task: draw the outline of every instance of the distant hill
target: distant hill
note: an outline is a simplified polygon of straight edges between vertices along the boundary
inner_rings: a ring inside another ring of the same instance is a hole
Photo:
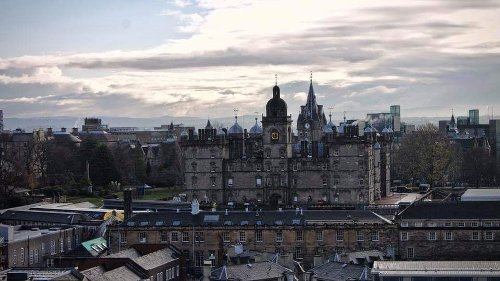
[[[107,124],[111,127],[137,127],[143,129],[150,129],[171,123],[178,124],[182,124],[185,126],[193,126],[197,128],[205,127],[207,120],[195,117],[180,117],[166,116],[150,118],[115,117],[107,116],[96,116],[102,119],[103,124]],[[81,117],[63,116],[58,116],[54,117],[20,118],[4,118],[4,129],[9,130],[20,128],[29,131],[41,128],[45,129],[50,127],[57,131],[64,127],[69,129],[75,127],[80,129],[84,121]],[[421,125],[429,122],[437,125],[439,120],[449,120],[450,116],[446,117],[403,117],[401,121],[410,124]],[[234,117],[223,117],[219,118],[211,118],[210,121],[215,128],[220,125],[224,127],[231,127],[234,123]],[[238,122],[243,128],[250,129],[255,123],[255,115],[244,115],[238,117]],[[480,116],[480,123],[488,123],[488,116]],[[332,120],[337,125],[341,120]],[[296,116],[292,116],[295,127]],[[261,119],[259,115],[259,125]],[[499,116],[494,117],[499,118]]]

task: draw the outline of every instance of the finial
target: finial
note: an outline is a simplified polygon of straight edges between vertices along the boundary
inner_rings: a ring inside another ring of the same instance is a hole
[[[346,111],[344,111],[343,114],[344,114],[343,118],[344,120],[344,124],[346,121]]]
[[[310,73],[310,80],[312,84],[312,79],[313,75],[311,70]]]
[[[275,84],[277,87],[277,74],[275,74]]]

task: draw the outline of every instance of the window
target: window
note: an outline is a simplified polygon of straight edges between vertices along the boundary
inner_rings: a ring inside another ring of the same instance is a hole
[[[41,255],[44,256],[46,254],[45,243],[41,243]]]
[[[453,240],[453,237],[452,232],[445,232],[445,240],[449,240],[447,241]]]
[[[493,232],[491,231],[486,231],[485,234],[485,240],[493,240]]]
[[[197,187],[197,182],[198,184],[197,177],[196,176],[192,176],[192,185],[193,187]]]
[[[429,231],[429,239],[430,241],[434,241],[437,240],[437,236],[435,231],[431,231],[430,233]]]
[[[127,237],[126,233],[122,232],[120,232],[119,235],[119,240],[120,244],[127,244]]]
[[[292,180],[293,186],[296,186],[298,183],[298,179],[297,178],[293,178]]]
[[[195,238],[196,240],[194,241],[199,242],[201,243],[204,242],[204,232],[200,231],[199,232],[195,232]]]
[[[302,259],[303,257],[303,248],[299,246],[297,246],[296,248],[295,246],[294,259]]]
[[[244,231],[240,231],[239,234],[239,242],[241,243],[245,243],[246,241],[246,232]]]
[[[402,222],[401,225],[401,227],[408,227],[408,222]]]
[[[322,182],[323,187],[324,186],[328,185],[328,179],[325,177],[323,177]]]
[[[225,231],[224,233],[223,231],[223,242],[230,242],[230,236],[229,232]]]
[[[479,223],[477,222],[471,222],[471,227],[478,227],[479,225]]]
[[[271,149],[268,148],[265,150],[266,158],[270,158],[271,156]]]
[[[283,163],[278,164],[280,165],[280,169],[281,171],[285,171],[285,164]]]
[[[472,234],[472,240],[477,240],[475,241],[479,240],[479,232],[477,231],[473,231]]]
[[[67,238],[67,246],[68,250],[72,250],[72,243],[71,238],[69,235]]]
[[[261,167],[262,168],[260,163],[257,163],[256,166],[256,171],[261,171]]]
[[[171,232],[171,242],[177,242],[179,241],[179,237],[178,232]]]
[[[182,242],[189,242],[189,232],[184,231],[183,233],[182,231]]]
[[[458,225],[458,227],[465,227],[465,222],[459,222]]]
[[[256,230],[255,234],[256,236],[256,242],[263,242],[263,235],[262,230]]]
[[[146,236],[145,232],[139,232],[139,236],[138,237],[139,243],[146,243]]]
[[[334,175],[333,180],[333,185],[338,185],[340,181],[340,176],[338,175]]]
[[[446,227],[451,227],[452,225],[452,223],[450,222],[445,222],[444,225]]]
[[[160,242],[163,243],[168,243],[168,233],[166,232],[162,232],[160,235]]]
[[[75,243],[76,247],[80,244],[79,235],[80,234],[75,234]]]
[[[192,164],[192,171],[195,172],[197,171],[197,164],[198,163],[194,162]]]
[[[259,177],[256,177],[256,187],[261,187],[262,185],[262,179],[259,175]]]
[[[323,241],[323,230],[316,230],[316,241]]]
[[[334,150],[333,153],[334,156],[339,156],[339,150]]]
[[[359,178],[359,186],[363,186],[364,184],[364,179],[363,178]]]
[[[163,281],[164,280],[163,277],[163,272],[159,272],[158,274],[157,272],[156,280],[159,281]]]
[[[407,258],[409,259],[413,259],[415,257],[414,248],[410,247],[408,248],[407,249]]]
[[[296,230],[296,241],[300,242],[303,241],[303,231],[301,230]]]
[[[359,241],[364,241],[364,235],[363,231],[358,230],[356,233],[356,240]]]
[[[29,250],[29,265],[33,265],[34,261],[34,254],[33,250]]]
[[[491,227],[492,225],[492,223],[490,222],[485,222],[484,221],[483,226],[487,227]]]
[[[20,262],[23,266],[24,264],[24,257],[25,259],[24,255],[25,254],[24,252],[24,248],[21,248],[20,251]]]
[[[213,161],[211,164],[210,162],[210,168],[211,166],[210,170],[211,168],[211,172],[216,172],[216,165]]]
[[[64,251],[64,240],[62,237],[59,241],[60,247],[60,253],[63,253]]]
[[[210,178],[211,186],[216,186],[216,178],[215,177],[212,177]]]
[[[196,251],[195,254],[195,265],[196,267],[200,267],[203,266],[204,259],[204,255],[203,251]]]
[[[371,234],[371,241],[379,241],[379,231],[372,231]]]
[[[275,249],[275,253],[281,255],[284,253],[283,248],[281,247],[276,247]]]
[[[266,167],[266,171],[270,171],[271,169],[271,164],[270,163],[266,163],[265,165]]]
[[[40,250],[36,249],[34,251],[34,263],[37,264],[39,263],[39,251]]]
[[[55,240],[51,240],[50,250],[50,254],[53,255],[56,253],[56,245]]]
[[[15,249],[14,248],[12,258],[12,262],[13,266],[16,266],[17,264],[17,250]]]
[[[400,236],[401,241],[408,241],[408,232],[402,232],[401,231]]]
[[[343,241],[344,239],[344,231],[341,229],[340,229],[336,231],[336,241]]]
[[[293,171],[298,171],[299,169],[299,164],[298,163],[294,163],[292,167]]]
[[[228,178],[227,182],[228,186],[228,187],[232,187],[233,185],[233,178]]]
[[[283,234],[282,230],[277,230],[276,233],[276,242],[283,242]]]
[[[422,227],[423,225],[423,223],[421,222],[415,222],[415,227]]]

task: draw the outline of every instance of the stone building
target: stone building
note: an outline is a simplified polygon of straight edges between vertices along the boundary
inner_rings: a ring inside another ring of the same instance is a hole
[[[200,268],[205,260],[212,260],[216,267],[224,265],[227,259],[228,250],[236,246],[245,251],[268,253],[276,253],[289,256],[295,260],[302,262],[308,269],[312,266],[315,256],[327,256],[371,249],[376,249],[386,253],[394,253],[397,240],[397,230],[394,224],[369,211],[357,210],[329,210],[325,211],[303,210],[249,211],[214,211],[200,212],[195,205],[192,212],[170,212],[140,213],[118,225],[108,227],[111,252],[119,251],[136,244],[170,244],[184,252],[188,268]]]
[[[273,205],[299,205],[323,203],[359,205],[366,205],[388,194],[390,177],[390,156],[392,141],[392,130],[385,130],[380,133],[369,125],[365,128],[355,122],[349,123],[345,122],[337,127],[331,121],[327,122],[322,106],[317,104],[311,79],[307,102],[301,109],[297,122],[298,135],[294,134],[292,126],[292,116],[288,114],[286,102],[280,97],[280,89],[277,85],[273,87],[273,95],[266,105],[266,115],[261,117],[262,128],[256,119],[255,124],[249,131],[239,126],[237,116],[234,124],[228,129],[214,128],[209,121],[204,129],[184,131],[181,135],[181,146],[183,157],[185,187],[188,198],[197,198],[201,201],[222,203],[235,202],[263,203]]]
[[[499,201],[467,202],[460,201],[442,202],[424,202],[414,203],[397,216],[396,221],[399,226],[398,253],[400,258],[404,260],[498,260],[500,256],[500,205]]]

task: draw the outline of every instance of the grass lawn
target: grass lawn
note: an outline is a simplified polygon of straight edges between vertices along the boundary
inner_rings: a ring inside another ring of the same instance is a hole
[[[67,197],[67,202],[73,203],[88,202],[89,202],[97,206],[97,207],[101,207],[103,204],[103,198],[97,197]]]
[[[145,194],[143,198],[139,199],[146,200],[158,200],[168,198],[177,195],[183,191],[167,188],[155,188],[153,189],[149,189],[145,190]],[[99,197],[67,197],[67,202],[74,203],[84,202],[86,201],[90,202],[99,207],[103,206],[103,198]],[[123,199],[123,191],[112,193],[118,196],[118,198]]]

